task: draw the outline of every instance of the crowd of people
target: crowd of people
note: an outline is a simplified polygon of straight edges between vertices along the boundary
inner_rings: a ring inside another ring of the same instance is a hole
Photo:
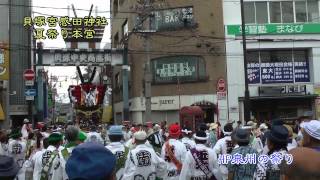
[[[195,130],[176,123],[169,125],[165,123],[141,125],[111,125],[107,127],[99,126],[94,126],[84,129],[70,122],[63,126],[42,126],[32,129],[29,122],[26,118],[22,127],[9,130],[0,130],[0,180],[7,180],[274,180],[320,180],[320,121],[307,119],[302,120],[297,128],[286,125],[280,120],[276,120],[269,124],[260,124],[250,121],[243,125],[239,121],[237,126],[229,122],[222,127],[220,123],[200,124]]]

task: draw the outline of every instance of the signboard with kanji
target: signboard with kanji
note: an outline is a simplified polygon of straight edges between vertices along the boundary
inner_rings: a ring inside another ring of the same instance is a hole
[[[204,60],[202,57],[196,56],[172,56],[170,57],[163,57],[154,59],[151,61],[152,65],[153,78],[154,82],[159,83],[175,82],[179,80],[180,82],[195,81],[196,81],[204,77],[205,77],[205,71]]]
[[[179,8],[169,9],[157,11],[154,12],[154,20],[152,23],[153,28],[154,26],[154,30],[160,31],[163,30],[175,30],[180,28],[193,27],[195,24],[193,13],[193,8],[191,7],[182,7],[184,8]]]
[[[245,26],[245,30],[247,35],[255,35],[260,34],[258,35],[269,34],[309,34],[320,33],[320,24],[318,23],[305,23],[303,24],[265,24],[251,25],[247,25]],[[241,25],[228,25],[226,26],[227,30],[227,34],[230,35],[240,36],[242,33]]]
[[[60,50],[44,49],[43,52],[42,64],[37,63],[37,65],[45,66],[56,65],[54,66],[63,65],[68,65],[72,66],[76,65],[80,66],[95,65],[99,66],[100,65],[122,65],[123,50],[114,49],[110,50],[111,49],[101,50],[97,49],[93,50],[81,49],[70,49]]]
[[[256,84],[260,83],[264,84],[277,83],[282,83],[305,82],[310,82],[309,67],[309,65],[307,61],[303,61],[305,62],[280,62],[258,63],[248,63],[247,65],[248,69],[247,73],[249,82],[251,84]]]

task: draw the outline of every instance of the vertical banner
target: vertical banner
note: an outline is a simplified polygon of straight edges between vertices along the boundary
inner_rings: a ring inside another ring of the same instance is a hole
[[[9,80],[9,53],[8,46],[6,45],[1,44],[1,41],[0,43],[0,80]]]

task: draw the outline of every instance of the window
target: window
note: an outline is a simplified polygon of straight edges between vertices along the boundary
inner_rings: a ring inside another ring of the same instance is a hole
[[[310,82],[309,68],[308,57],[308,49],[283,49],[281,50],[269,50],[255,51],[251,50],[247,52],[248,62],[248,80],[250,84],[258,84],[287,83],[306,82]],[[259,59],[257,63],[253,63],[258,59]]]
[[[306,3],[303,1],[297,1],[295,2],[296,16],[296,22],[306,22],[307,20],[306,7]]]
[[[122,28],[122,35],[123,37],[127,36],[128,32],[128,21],[127,20],[123,23]]]
[[[291,2],[281,2],[282,14],[282,23],[293,23],[294,21],[293,7],[293,3]]]
[[[113,44],[114,46],[113,47],[117,48],[117,47],[119,44],[119,35],[117,32],[114,37]]]
[[[257,2],[255,3],[256,11],[256,23],[261,24],[268,23],[268,6],[267,2]]]
[[[320,18],[319,16],[318,1],[314,0],[309,0],[308,2],[307,0],[308,12],[308,22],[319,22],[319,18]]]
[[[270,22],[273,23],[281,23],[281,15],[280,2],[270,2]]]
[[[249,2],[244,4],[244,9],[245,21],[247,24],[254,23],[255,23],[255,13],[254,2]]]
[[[286,0],[282,1],[274,1],[244,2],[245,20],[247,24],[256,24],[277,23],[290,23],[313,22],[320,22],[319,11],[318,0],[297,0],[291,1]]]

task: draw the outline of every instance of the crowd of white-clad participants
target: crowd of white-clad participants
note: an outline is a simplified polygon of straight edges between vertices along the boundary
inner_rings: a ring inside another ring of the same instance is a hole
[[[260,124],[250,121],[242,125],[238,120],[237,124],[227,123],[222,127],[219,122],[199,125],[193,130],[177,123],[168,125],[164,122],[160,124],[136,125],[129,126],[125,125],[94,126],[84,129],[70,122],[63,126],[41,126],[33,129],[28,119],[24,119],[23,127],[10,130],[0,130],[0,180],[228,180],[262,180],[267,179],[272,180],[293,179],[299,175],[292,176],[290,163],[283,163],[288,158],[282,158],[280,163],[275,163],[269,159],[262,162],[258,157],[262,155],[271,156],[277,153],[284,157],[289,154],[292,158],[299,157],[294,151],[302,146],[309,148],[300,150],[304,151],[313,150],[308,154],[316,153],[314,157],[316,159],[320,150],[320,124],[318,120],[303,119],[296,128],[285,124],[280,120],[275,120],[269,124]],[[234,157],[243,157],[242,162],[238,162]],[[312,176],[320,179],[319,173]],[[309,179],[305,176],[304,180]]]

